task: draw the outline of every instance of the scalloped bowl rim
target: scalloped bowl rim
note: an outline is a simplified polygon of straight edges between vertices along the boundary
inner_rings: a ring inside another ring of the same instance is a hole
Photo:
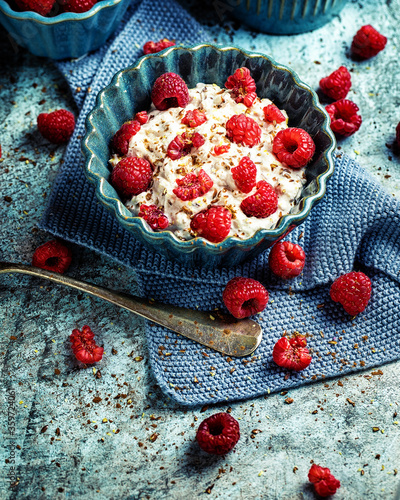
[[[113,211],[120,223],[126,227],[136,227],[143,232],[153,241],[168,241],[179,248],[185,253],[190,253],[199,248],[214,253],[233,247],[246,248],[252,247],[261,242],[266,235],[276,239],[285,234],[291,224],[306,219],[313,205],[323,197],[326,191],[326,182],[333,173],[334,169],[334,162],[332,154],[336,146],[336,140],[329,126],[330,122],[329,115],[319,103],[317,95],[313,89],[300,80],[296,72],[283,65],[276,62],[273,58],[256,52],[248,51],[236,46],[217,46],[212,44],[204,43],[191,46],[174,46],[166,49],[156,54],[151,54],[141,57],[136,65],[121,70],[116,73],[109,84],[101,90],[97,96],[95,106],[88,114],[85,121],[86,133],[81,142],[82,151],[85,161],[85,172],[90,181],[95,184],[97,196],[103,204]],[[120,86],[119,81],[122,75],[127,72],[138,71],[147,59],[164,58],[174,51],[179,50],[198,51],[205,47],[210,47],[222,52],[233,50],[238,51],[250,58],[262,58],[267,60],[277,69],[286,71],[291,74],[296,85],[308,91],[312,97],[312,105],[324,115],[325,119],[320,129],[330,138],[331,143],[322,156],[328,166],[328,170],[314,178],[318,188],[315,194],[300,198],[304,205],[301,211],[295,214],[288,214],[283,216],[275,229],[260,229],[252,237],[245,239],[240,239],[236,237],[228,237],[220,243],[214,244],[201,237],[183,241],[179,239],[170,231],[149,232],[142,218],[133,215],[128,217],[123,214],[123,209],[127,210],[119,198],[111,197],[104,193],[104,183],[110,185],[104,177],[91,170],[92,158],[96,156],[91,150],[89,146],[91,138],[97,134],[96,127],[92,121],[96,110],[104,108],[104,96],[114,88]]]
[[[102,9],[111,7],[121,2],[130,0],[101,0],[94,5],[91,9],[86,12],[80,13],[63,13],[53,17],[48,18],[32,11],[28,11],[18,12],[13,10],[6,0],[0,0],[0,10],[6,15],[11,18],[19,20],[27,20],[34,21],[40,24],[47,25],[54,25],[64,21],[79,21],[87,19],[93,16]]]

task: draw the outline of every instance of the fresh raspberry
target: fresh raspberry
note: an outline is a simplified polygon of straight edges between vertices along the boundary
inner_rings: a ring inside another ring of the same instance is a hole
[[[313,464],[310,469],[308,474],[308,478],[310,482],[314,484],[314,488],[316,493],[322,497],[327,497],[336,493],[337,489],[341,487],[340,481],[335,478],[331,473],[329,468],[324,468],[318,465]]]
[[[204,195],[211,189],[213,185],[213,181],[203,169],[200,170],[197,176],[195,172],[189,173],[180,179],[175,179],[178,186],[177,188],[173,189],[173,193],[180,199],[183,201],[193,200],[194,199]]]
[[[297,169],[306,165],[311,159],[315,151],[315,145],[313,140],[309,134],[304,130],[300,128],[286,128],[278,132],[274,138],[273,143],[273,151],[279,160],[292,168]]]
[[[255,120],[249,117],[244,114],[234,115],[227,121],[226,126],[226,135],[232,142],[252,147],[260,142],[261,134],[261,129],[259,125],[255,121]]]
[[[40,246],[34,252],[32,259],[32,265],[39,268],[44,269],[62,274],[69,268],[72,260],[72,253],[70,249],[60,242],[56,240],[51,240]]]
[[[196,132],[194,133],[185,133],[178,135],[172,140],[168,146],[167,151],[167,155],[173,160],[179,159],[183,156],[189,155],[193,147],[198,148],[202,146],[205,142],[204,136]]]
[[[207,120],[206,114],[198,109],[193,109],[195,110],[191,110],[187,111],[185,115],[181,121],[181,123],[186,125],[192,128],[199,126],[206,122]]]
[[[161,51],[168,47],[176,45],[175,41],[167,40],[169,39],[165,38],[157,42],[150,41],[146,42],[144,46],[143,47],[143,51],[145,55],[153,53],[156,53]]]
[[[89,11],[97,2],[97,0],[68,0],[65,2],[63,1],[59,3],[62,5],[62,10],[65,12],[70,12],[81,13]]]
[[[274,274],[284,279],[289,279],[297,276],[303,271],[306,256],[304,251],[300,245],[286,241],[276,243],[272,248],[269,255],[269,267]]]
[[[250,278],[240,277],[235,277],[228,282],[223,292],[222,298],[225,305],[229,311],[234,317],[239,319],[248,317],[264,310],[269,300],[269,294],[263,285],[256,280]]]
[[[371,294],[371,280],[363,273],[354,271],[341,276],[335,280],[330,289],[330,295],[333,301],[341,303],[346,312],[350,315],[354,316],[364,311],[368,304]]]
[[[158,208],[154,205],[150,205],[140,204],[140,210],[138,216],[144,219],[149,225],[153,230],[161,229],[165,229],[168,227],[169,223],[168,217],[164,214],[162,210]]]
[[[370,25],[365,25],[360,28],[354,37],[351,46],[351,50],[353,54],[362,58],[367,59],[377,55],[379,52],[385,48],[387,42],[387,38]]]
[[[184,108],[189,102],[190,99],[187,85],[181,77],[174,73],[165,73],[158,78],[155,82],[151,94],[151,99],[157,109],[161,110],[165,110],[172,107],[180,107]]]
[[[125,122],[115,134],[112,141],[113,148],[116,153],[125,156],[128,152],[130,139],[137,134],[141,127],[140,123],[136,120]]]
[[[327,77],[321,79],[319,85],[324,94],[331,98],[331,99],[338,100],[342,99],[346,97],[351,87],[351,76],[349,72],[345,66],[340,66],[337,70],[333,72]]]
[[[262,180],[258,182],[256,186],[257,190],[254,194],[244,199],[241,203],[240,207],[247,217],[265,218],[276,212],[278,205],[278,197],[272,186],[267,182]]]
[[[236,103],[244,103],[247,108],[251,107],[253,103],[257,96],[256,91],[256,85],[254,80],[251,76],[249,69],[245,67],[237,69],[233,75],[229,76],[224,86],[228,89],[232,89],[231,93]]]
[[[139,123],[140,124],[142,125],[147,123],[149,118],[147,113],[146,111],[143,111],[136,113],[135,118]]]
[[[201,449],[210,454],[219,455],[223,455],[232,450],[237,443],[240,437],[240,432],[239,423],[232,416],[227,413],[222,412],[213,415],[204,420],[200,425],[197,431],[196,439]]]
[[[101,360],[103,356],[104,350],[102,347],[97,346],[94,340],[94,335],[89,326],[84,325],[81,331],[74,329],[71,334],[69,339],[71,343],[71,347],[77,360],[82,362],[86,364],[92,364]]]
[[[286,121],[286,117],[284,115],[279,109],[278,107],[273,104],[270,104],[263,108],[264,115],[265,121],[273,123],[273,122],[280,123]]]
[[[121,196],[125,198],[130,198],[147,190],[152,179],[152,169],[150,164],[146,159],[135,157],[127,157],[118,162],[111,174],[111,183]]]
[[[216,146],[213,149],[213,150],[212,154],[215,156],[219,156],[226,153],[230,150],[230,144],[222,144],[224,145]]]
[[[37,124],[39,131],[44,138],[55,144],[60,144],[68,141],[73,133],[75,126],[75,120],[74,116],[71,112],[64,109],[60,109],[47,114],[48,113],[42,113],[37,116]]]
[[[331,128],[334,133],[343,136],[349,136],[355,133],[360,128],[362,121],[361,116],[357,114],[358,106],[352,101],[346,99],[342,99],[329,105],[325,108],[331,119]]]
[[[296,335],[291,338],[283,337],[278,340],[275,345],[273,351],[273,360],[278,366],[292,370],[300,371],[308,367],[311,362],[312,358],[307,347],[307,341],[305,337],[300,335]]]
[[[213,206],[208,209],[202,211],[194,215],[191,221],[191,229],[196,235],[204,238],[213,243],[218,243],[224,240],[229,234],[231,226],[231,213],[227,208],[220,206]]]
[[[32,11],[37,13],[45,17],[51,10],[55,4],[55,0],[15,0],[17,7],[22,11]]]
[[[249,157],[245,156],[240,160],[239,165],[231,169],[232,176],[235,182],[236,186],[240,191],[244,193],[248,193],[254,188],[256,184],[257,168],[253,161]]]

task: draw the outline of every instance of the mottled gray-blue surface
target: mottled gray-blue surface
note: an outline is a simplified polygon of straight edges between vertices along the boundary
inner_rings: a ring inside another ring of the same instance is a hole
[[[0,316],[1,409],[0,444],[1,467],[0,496],[6,498],[138,498],[185,498],[190,497],[233,498],[310,499],[314,497],[306,478],[311,460],[329,467],[342,484],[334,499],[393,499],[397,487],[400,450],[397,408],[400,398],[398,383],[399,362],[378,369],[231,405],[232,414],[241,424],[241,438],[234,452],[222,458],[205,456],[193,442],[199,420],[229,406],[222,404],[204,409],[186,410],[165,397],[150,374],[142,321],[127,312],[88,296],[31,278],[2,276],[0,280],[1,311]],[[363,1],[350,3],[331,24],[311,33],[289,37],[277,37],[251,32],[228,18],[220,20],[211,2],[200,8],[200,1],[189,4],[190,10],[219,43],[234,43],[249,49],[265,52],[295,69],[304,80],[317,89],[319,79],[343,63],[352,71],[353,88],[348,96],[359,105],[364,122],[358,134],[339,143],[343,151],[355,158],[392,194],[400,197],[400,163],[392,148],[400,98],[398,85],[399,1]],[[50,237],[37,228],[64,150],[42,139],[35,126],[38,113],[62,107],[77,111],[62,77],[49,62],[13,48],[5,33],[0,30],[0,55],[2,63],[0,95],[1,144],[4,157],[0,161],[1,194],[0,203],[1,259],[29,263],[34,249]],[[102,285],[136,293],[135,275],[115,262],[74,245],[74,259],[68,274]],[[73,361],[67,338],[73,328],[90,324],[106,354],[96,368],[83,368]],[[352,37],[359,26],[370,23],[389,37],[387,48],[373,60],[360,63],[350,59],[348,52]],[[11,490],[8,485],[15,474],[18,485]],[[157,39],[160,34],[155,31],[149,38]]]

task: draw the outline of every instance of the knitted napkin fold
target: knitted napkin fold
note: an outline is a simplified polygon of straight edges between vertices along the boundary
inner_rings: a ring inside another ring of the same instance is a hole
[[[354,161],[343,155],[336,158],[334,174],[328,183],[326,195],[303,224],[286,238],[303,246],[307,256],[304,272],[296,279],[285,282],[273,276],[268,269],[268,251],[251,261],[233,268],[206,269],[185,267],[144,248],[98,203],[93,187],[86,179],[81,166],[80,137],[84,135],[84,122],[86,115],[93,107],[98,91],[109,83],[115,72],[134,63],[141,54],[141,48],[148,39],[174,38],[180,42],[194,43],[207,41],[208,37],[191,17],[172,0],[144,0],[139,6],[133,5],[128,11],[117,34],[102,49],[77,61],[58,63],[59,67],[67,78],[81,111],[74,134],[67,149],[63,164],[54,184],[47,209],[39,226],[56,236],[82,245],[104,254],[135,270],[142,295],[168,303],[194,309],[211,310],[224,307],[221,298],[226,283],[234,276],[248,276],[263,282],[270,294],[270,301],[265,310],[255,318],[263,327],[263,340],[253,355],[246,358],[229,358],[156,325],[145,324],[152,369],[161,388],[176,401],[186,405],[193,405],[247,398],[378,365],[400,358],[400,203],[388,194]],[[364,271],[372,280],[372,297],[366,311],[351,319],[329,296],[330,285],[336,277],[354,269]],[[283,332],[307,334],[313,357],[311,365],[300,373],[289,372],[276,366],[272,360],[272,348]]]

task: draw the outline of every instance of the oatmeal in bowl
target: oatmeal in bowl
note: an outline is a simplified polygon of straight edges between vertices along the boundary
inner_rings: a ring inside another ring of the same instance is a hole
[[[120,130],[112,142],[116,152],[110,161],[113,167],[111,182],[126,200],[126,205],[133,214],[144,218],[152,230],[171,230],[179,239],[187,240],[200,236],[216,244],[229,237],[244,239],[252,237],[258,230],[274,228],[281,217],[289,213],[298,200],[303,186],[306,181],[305,168],[315,149],[312,138],[303,129],[288,129],[286,112],[278,109],[269,99],[256,97],[255,83],[247,68],[239,68],[228,79],[223,90],[219,86],[200,83],[193,89],[187,89],[185,82],[175,73],[166,73],[156,80],[152,94],[152,105],[148,113],[144,111],[137,114],[137,119],[130,122],[130,134],[123,129],[128,148],[123,158],[126,147],[119,144]],[[282,157],[282,152],[291,153],[286,145],[277,146],[279,139],[290,135],[294,137],[295,151],[302,148],[306,154],[302,162]],[[143,169],[143,159],[148,164],[146,181],[138,188],[136,183],[135,162],[138,170]],[[207,221],[213,214],[221,219],[219,226]],[[132,172],[131,186],[126,172]],[[159,222],[153,220],[156,212]],[[164,92],[168,97],[162,99]]]
[[[146,91],[151,101],[147,106],[135,106],[108,141],[109,146],[107,183],[101,184],[114,188],[117,195],[117,218],[141,241],[158,251],[186,263],[208,265],[222,264],[231,265],[265,249],[302,221],[325,190],[325,182],[333,168],[331,156],[334,140],[329,130],[325,130],[326,114],[315,102],[316,96],[311,90],[297,89],[290,71],[274,68],[266,56],[259,56],[264,64],[267,60],[271,74],[269,78],[262,63],[254,69],[254,60],[247,66],[228,65],[232,71],[211,81],[209,74],[190,85],[194,75],[188,78],[183,65],[184,72],[165,71],[152,80]],[[286,107],[284,93],[276,100],[278,76],[280,87],[284,83],[289,94]],[[260,90],[260,69],[264,71],[264,81],[271,87]],[[218,52],[223,50],[210,46],[201,46],[205,51]],[[83,142],[84,149],[92,137],[89,131]],[[301,107],[305,108],[304,120],[298,115]],[[87,124],[92,128],[93,115],[88,117]],[[191,50],[174,47],[171,52]],[[157,61],[167,56],[151,56]],[[165,64],[165,69],[173,69],[170,64]],[[232,53],[240,49],[228,48]],[[202,76],[197,67],[196,76]],[[99,196],[102,201],[108,196]]]

